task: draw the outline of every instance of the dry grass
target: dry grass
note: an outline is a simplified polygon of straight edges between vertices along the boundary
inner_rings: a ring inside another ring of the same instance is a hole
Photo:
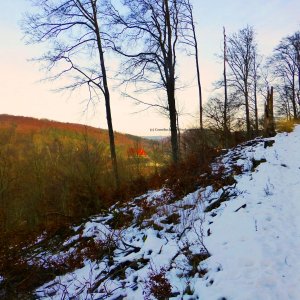
[[[276,122],[276,130],[279,132],[288,132],[288,133],[293,131],[295,126],[295,125],[300,124],[300,120],[291,120],[281,119]]]

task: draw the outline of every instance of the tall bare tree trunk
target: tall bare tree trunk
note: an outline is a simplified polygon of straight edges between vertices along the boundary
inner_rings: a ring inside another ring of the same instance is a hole
[[[265,105],[264,127],[264,135],[267,137],[271,137],[275,135],[275,128],[274,115],[273,96],[273,88],[272,86],[270,90],[268,89],[267,99]]]
[[[108,86],[104,55],[99,25],[97,19],[97,10],[96,3],[91,0],[91,3],[93,10],[95,26],[95,32],[97,39],[97,44],[102,74],[104,94],[106,111],[107,124],[108,128],[110,145],[110,149],[112,164],[115,180],[116,185],[118,189],[120,183],[118,170],[116,152],[115,148],[114,133],[113,129],[111,112],[110,101],[110,94]]]
[[[255,128],[256,136],[258,136],[258,112],[257,95],[257,72],[256,57],[256,53],[254,56],[254,101],[255,119]]]
[[[193,36],[195,52],[195,59],[197,75],[198,94],[199,96],[199,116],[200,128],[202,131],[203,127],[203,108],[202,91],[201,80],[200,71],[199,56],[198,43],[196,33],[195,22],[194,24],[193,10],[191,5],[189,1],[188,4],[189,7],[188,7],[190,14]]]
[[[255,108],[254,106],[255,114],[255,128],[256,136],[258,136],[259,129],[258,120],[258,111],[257,96],[257,85],[258,84],[254,83],[254,102]]]
[[[228,122],[227,118],[228,104],[228,99],[227,80],[226,66],[227,56],[227,49],[226,34],[225,27],[223,27],[224,44],[224,48],[223,50],[224,54],[223,59],[223,67],[224,85],[224,97],[225,95],[224,104],[224,139],[225,143],[224,143],[227,148],[228,144],[228,134],[229,132],[227,124]]]
[[[298,116],[297,115],[296,97],[295,92],[295,76],[293,73],[292,80],[292,104],[293,108],[294,120],[296,120]]]
[[[167,93],[169,109],[171,135],[172,157],[175,164],[179,161],[179,149],[178,145],[177,126],[177,116],[175,96],[175,62],[176,60],[173,54],[176,55],[173,52],[172,33],[172,29],[170,17],[169,5],[168,0],[164,0],[166,21],[166,27],[168,40],[167,44],[168,50],[168,54],[167,52],[168,57],[166,74],[167,82]]]
[[[290,120],[291,120],[291,110],[288,95],[287,98],[287,109],[288,113],[287,114],[287,119]]]
[[[246,118],[246,126],[247,134],[247,138],[251,138],[251,127],[250,120],[249,103],[249,97],[248,86],[248,82],[246,81],[244,82],[245,92],[245,102]]]
[[[202,94],[202,90],[200,74],[199,57],[198,52],[198,48],[197,41],[195,45],[196,56],[195,54],[195,58],[196,60],[197,78],[198,89],[199,99],[199,103],[200,125],[200,129],[203,130],[203,105]],[[194,32],[195,40],[196,41],[196,38],[195,34]]]
[[[177,126],[177,131],[178,135],[177,133],[178,141],[178,155],[180,161],[181,155],[181,136],[179,122],[179,116],[178,112],[176,112]]]
[[[171,138],[172,154],[173,162],[176,163],[179,161],[179,149],[178,145],[177,126],[177,114],[175,100],[175,87],[174,89],[175,82],[169,83],[170,87],[168,89],[168,93],[169,113],[170,120]]]
[[[245,100],[246,120],[246,122],[247,138],[250,139],[251,137],[251,127],[250,118],[249,101],[249,93],[248,84],[249,72],[249,68],[246,62],[245,64],[245,75],[244,82]]]

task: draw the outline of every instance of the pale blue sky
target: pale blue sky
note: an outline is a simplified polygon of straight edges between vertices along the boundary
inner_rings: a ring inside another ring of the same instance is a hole
[[[67,94],[57,94],[49,91],[59,85],[37,82],[44,76],[39,70],[39,66],[28,62],[27,60],[40,54],[44,48],[40,46],[25,46],[21,35],[19,24],[23,13],[31,9],[28,0],[15,0],[11,1],[1,0],[0,21],[0,96],[1,102],[0,113],[4,113],[52,119],[61,121],[82,123],[105,128],[106,122],[103,103],[97,107],[95,114],[91,113],[87,115],[81,114],[84,106],[81,102],[85,95],[76,93],[71,96]],[[201,69],[205,100],[210,96],[212,88],[211,83],[221,76],[221,67],[214,55],[220,51],[222,42],[222,27],[226,26],[228,34],[234,32],[248,24],[255,27],[259,48],[262,54],[269,55],[282,37],[300,29],[300,5],[299,0],[254,0],[250,1],[236,0],[225,1],[217,0],[206,1],[194,0],[195,18],[198,24],[198,34],[200,49]],[[168,120],[150,111],[138,114],[132,114],[137,108],[128,101],[121,98],[117,89],[112,92],[112,111],[115,130],[140,135],[150,135],[150,128],[168,128]],[[195,86],[190,88],[178,94],[180,106],[185,113],[196,113],[198,100]],[[191,81],[194,77],[192,60],[188,58],[180,72],[181,77]],[[181,128],[190,127],[198,121],[194,118],[187,116],[182,118]]]

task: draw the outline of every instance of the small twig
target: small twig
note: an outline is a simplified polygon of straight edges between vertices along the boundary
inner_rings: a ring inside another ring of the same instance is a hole
[[[234,211],[234,212],[238,212],[240,209],[245,208],[246,208],[247,205],[245,204],[243,205]]]

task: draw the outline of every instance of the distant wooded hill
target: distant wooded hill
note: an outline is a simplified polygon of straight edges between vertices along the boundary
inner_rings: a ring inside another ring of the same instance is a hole
[[[45,228],[59,223],[87,216],[106,208],[116,202],[139,194],[145,190],[145,179],[154,174],[158,174],[159,169],[166,165],[169,159],[169,143],[162,143],[127,134],[115,133],[115,139],[121,183],[121,187],[117,189],[114,185],[110,155],[108,134],[106,130],[78,124],[66,123],[20,116],[0,115],[0,233],[9,232],[18,227],[34,230],[39,227]]]
[[[17,133],[38,133],[43,132],[44,134],[52,132],[56,130],[60,133],[68,136],[76,134],[82,135],[87,134],[95,138],[100,141],[107,143],[109,142],[107,130],[85,125],[72,123],[67,123],[61,122],[45,119],[39,119],[30,117],[16,116],[4,114],[0,114],[0,128],[9,128],[14,127]],[[137,142],[141,143],[144,147],[148,148],[150,144],[149,140],[145,138],[132,135],[115,132],[115,141],[117,145],[121,146],[127,146],[131,147]]]

